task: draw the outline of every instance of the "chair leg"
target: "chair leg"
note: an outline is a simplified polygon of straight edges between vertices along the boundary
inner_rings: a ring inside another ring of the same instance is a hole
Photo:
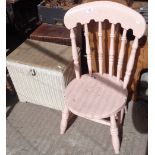
[[[127,107],[127,105],[125,105],[124,110],[125,110],[125,114],[128,112]]]
[[[67,106],[65,106],[63,111],[62,114],[62,118],[60,126],[60,134],[64,134],[65,130],[66,130],[69,116],[69,111]]]
[[[122,124],[124,115],[125,109],[124,107],[122,110],[121,108],[120,117],[120,124]]]
[[[118,132],[118,129],[116,121],[115,116],[111,116],[110,119],[111,125],[110,132],[111,130],[112,142],[114,148],[115,154],[119,154],[120,144]]]

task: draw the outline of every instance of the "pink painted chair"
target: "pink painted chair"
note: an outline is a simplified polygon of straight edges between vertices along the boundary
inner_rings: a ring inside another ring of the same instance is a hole
[[[127,98],[127,87],[130,77],[133,66],[137,48],[138,46],[138,39],[141,38],[144,33],[146,25],[143,17],[138,13],[132,9],[118,3],[107,1],[94,1],[96,2],[85,3],[70,9],[65,15],[64,20],[65,25],[70,31],[70,35],[72,46],[72,52],[75,68],[76,78],[70,82],[65,91],[65,105],[64,109],[62,113],[62,118],[60,128],[60,133],[63,134],[66,129],[70,111],[74,114],[96,122],[110,126],[110,129],[112,137],[112,142],[114,149],[115,153],[118,154],[120,149],[120,145],[118,131],[118,122],[122,122],[123,117]],[[84,25],[85,36],[86,46],[87,59],[89,74],[80,75],[80,67],[78,57],[78,53],[76,45],[74,29],[73,28],[77,26],[77,23],[80,23]],[[98,22],[98,36],[99,38],[98,47],[99,73],[92,73],[91,58],[91,51],[89,41],[88,24],[92,19]],[[109,74],[103,73],[103,58],[102,37],[102,22],[107,18],[111,24],[110,44],[109,55]],[[122,68],[123,64],[123,60],[125,52],[126,34],[128,29],[132,29],[135,37],[133,43],[131,52],[126,69],[125,76],[123,82],[120,78]],[[118,23],[120,23],[123,29],[122,40],[118,59],[117,68],[117,76],[113,76],[114,58],[114,48],[115,26]],[[105,120],[105,118],[110,118],[110,121]],[[118,120],[118,116],[120,116]]]

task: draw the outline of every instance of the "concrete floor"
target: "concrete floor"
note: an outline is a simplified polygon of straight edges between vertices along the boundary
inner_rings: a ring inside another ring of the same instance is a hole
[[[6,143],[7,151],[7,155],[114,155],[113,148],[111,142],[111,138],[110,134],[109,127],[100,124],[78,117],[72,124],[64,135],[59,135],[59,128],[61,117],[61,113],[55,110],[29,103],[24,103],[18,102],[16,96],[13,97],[12,95],[8,94],[7,99],[7,123],[6,128],[7,138],[6,136],[7,144]],[[147,144],[148,136],[147,123],[148,119],[147,114],[147,102],[142,100],[135,103],[130,102],[128,108],[128,112],[125,117],[122,136],[123,135],[120,154],[123,155],[147,155]]]

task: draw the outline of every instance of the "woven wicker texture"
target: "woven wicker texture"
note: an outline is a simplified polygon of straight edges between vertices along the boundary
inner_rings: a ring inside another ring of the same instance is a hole
[[[18,95],[19,100],[23,102],[29,102],[59,110],[62,110],[64,103],[63,98],[64,90],[70,81],[75,77],[74,72],[70,46],[60,45],[58,44],[39,41],[30,40],[28,39],[7,57],[7,67],[15,88]]]

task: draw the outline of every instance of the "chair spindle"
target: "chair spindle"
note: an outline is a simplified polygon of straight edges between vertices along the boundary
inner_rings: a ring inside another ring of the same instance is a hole
[[[117,79],[120,80],[122,67],[123,63],[124,56],[125,52],[126,36],[127,30],[125,29],[124,28],[123,33],[121,39],[121,45],[119,55],[117,67]]]
[[[115,32],[114,34],[115,29],[115,25],[113,24],[111,24],[111,28],[110,39],[110,43],[109,56],[109,73],[111,77],[113,74],[113,70],[114,56],[114,44]]]
[[[102,22],[99,22],[98,25],[98,32],[99,42],[98,49],[98,53],[99,67],[99,72],[102,76],[103,72],[103,52],[102,39]]]
[[[89,74],[92,74],[92,70],[91,57],[90,45],[89,40],[88,26],[87,24],[84,24],[85,37],[86,47],[87,61],[88,66]]]
[[[99,39],[98,50],[98,54],[99,68],[99,72],[102,76],[103,72],[103,53],[102,40],[102,22],[99,22],[98,25],[98,35]]]
[[[134,40],[133,45],[132,43],[132,48],[130,56],[128,62],[126,71],[124,79],[123,88],[126,88],[129,82],[131,73],[134,65],[134,61],[135,59],[136,53],[138,46],[138,39],[137,36]]]
[[[78,61],[79,57],[78,59],[78,53],[76,43],[74,30],[72,28],[70,31],[70,35],[72,47],[72,54],[74,62],[74,66],[76,78],[79,79],[80,79],[80,72],[79,59]]]

